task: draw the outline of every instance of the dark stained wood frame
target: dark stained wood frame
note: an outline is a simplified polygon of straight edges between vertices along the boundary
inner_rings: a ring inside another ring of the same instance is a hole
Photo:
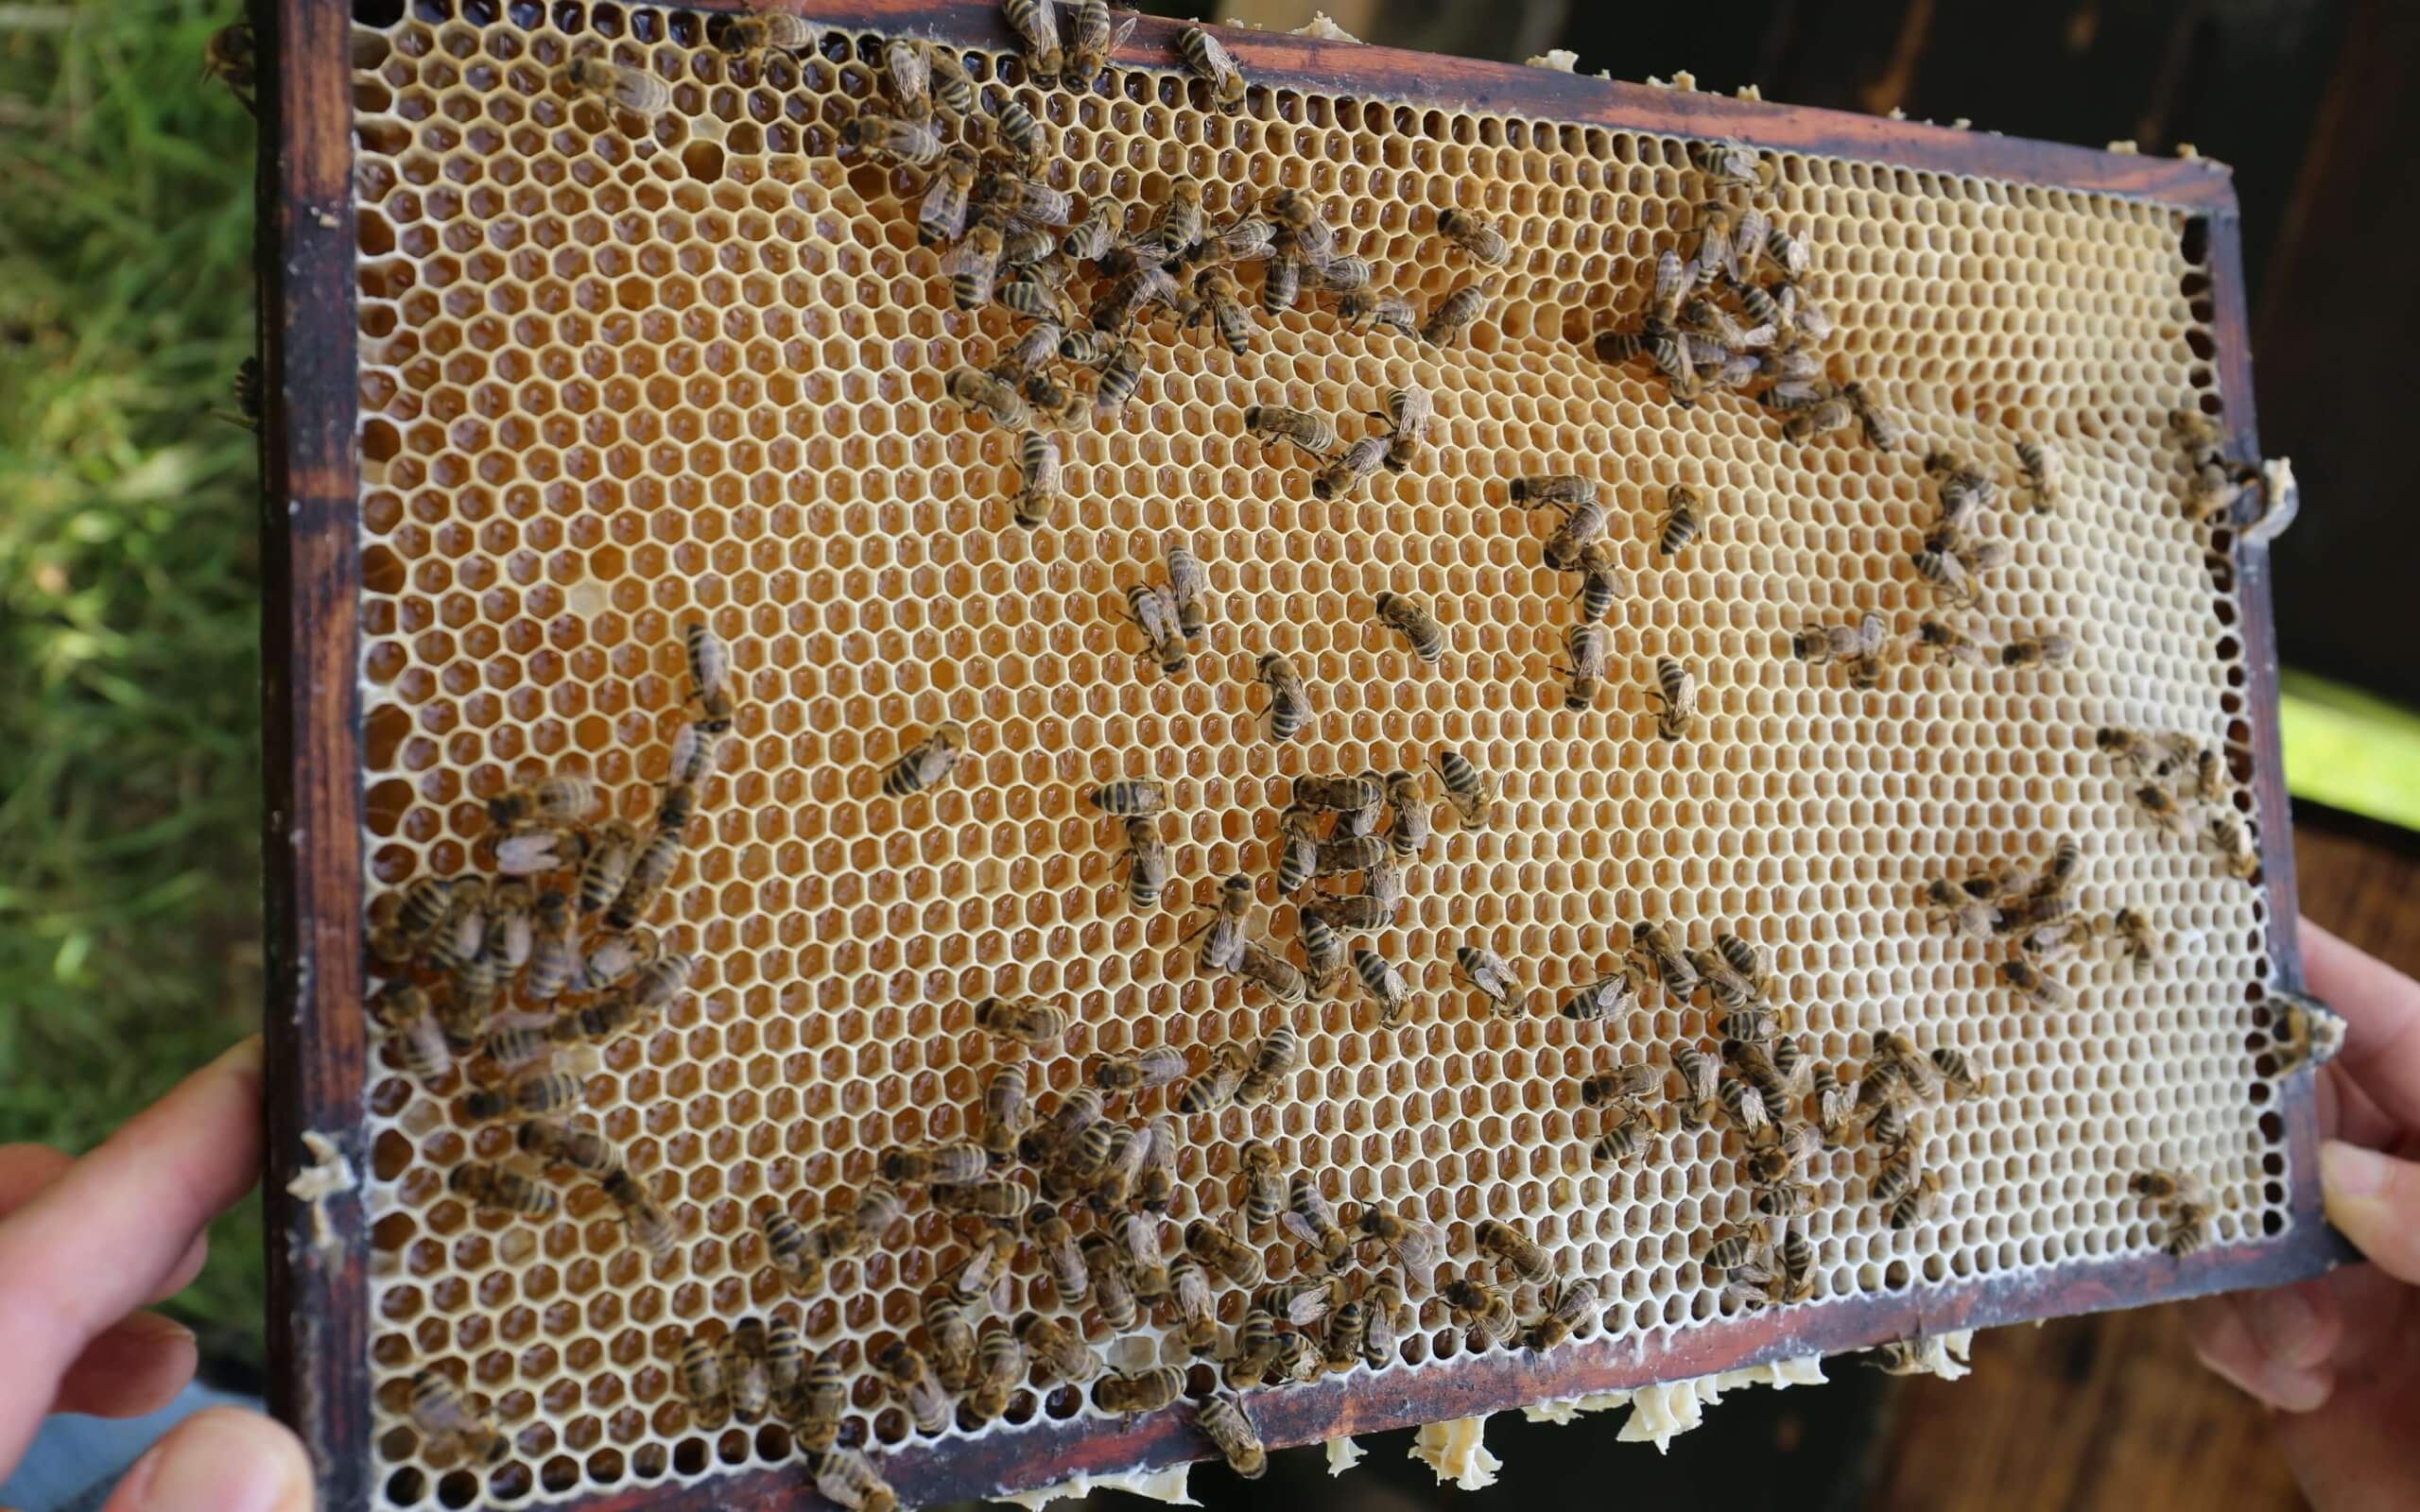
[[[261,60],[260,263],[266,316],[263,540],[268,592],[264,628],[270,1076],[268,1172],[271,1407],[313,1450],[321,1507],[357,1509],[372,1496],[365,1225],[358,1200],[342,1192],[320,1205],[332,1245],[315,1248],[315,1213],[285,1188],[313,1162],[300,1135],[316,1130],[360,1171],[366,1057],[360,925],[363,906],[355,344],[349,7],[325,0],[252,0]],[[2291,1231],[2274,1242],[2206,1252],[2181,1263],[2152,1256],[1893,1292],[1746,1317],[1673,1336],[1462,1358],[1448,1366],[1256,1394],[1250,1410],[1272,1449],[1910,1337],[2274,1283],[2324,1270],[2346,1253],[2320,1211],[2311,1078],[2298,1076],[2278,1102],[2293,1177]],[[1278,34],[1221,31],[1254,84],[1486,111],[1616,130],[1744,138],[1761,146],[2152,201],[2205,222],[2217,376],[2237,455],[2257,456],[2238,214],[2230,177],[2215,163],[2156,159]],[[1177,1408],[1120,1426],[1039,1419],[1015,1434],[885,1454],[887,1473],[910,1505],[1203,1457],[1208,1447]],[[2265,546],[2236,553],[2248,737],[2268,891],[2274,980],[2302,987],[2289,811],[2276,728],[2277,672]],[[818,24],[938,35],[986,47],[1013,44],[994,7],[924,0],[850,0],[811,8]],[[589,1508],[803,1507],[821,1503],[798,1469],[723,1476],[690,1487],[639,1484],[577,1503]],[[1117,60],[1167,70],[1177,24],[1145,17]]]

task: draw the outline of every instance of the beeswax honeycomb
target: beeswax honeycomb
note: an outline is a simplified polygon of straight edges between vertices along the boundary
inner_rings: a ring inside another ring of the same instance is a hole
[[[1887,457],[1848,433],[1802,446],[1737,397],[1676,407],[1648,368],[1596,362],[1587,336],[1637,317],[1653,257],[1689,215],[1681,140],[1279,89],[1229,118],[1173,71],[1113,70],[1098,94],[1016,87],[1049,129],[1052,182],[1142,208],[1191,175],[1218,218],[1288,185],[1322,196],[1340,243],[1425,309],[1473,271],[1430,228],[1436,206],[1485,212],[1514,239],[1489,314],[1455,347],[1342,326],[1316,301],[1255,327],[1241,359],[1162,319],[1132,406],[1065,439],[1067,508],[1035,532],[1010,524],[1016,438],[947,403],[942,378],[1010,336],[1004,311],[960,312],[915,229],[916,176],[840,155],[839,127],[881,93],[873,33],[823,29],[800,56],[726,57],[696,13],[570,3],[447,18],[424,7],[354,31],[369,891],[478,868],[488,797],[546,770],[593,771],[624,818],[649,815],[687,691],[680,630],[702,619],[731,645],[739,718],[657,928],[700,959],[690,991],[652,1031],[611,1045],[582,1108],[689,1230],[671,1263],[651,1266],[592,1184],[543,1224],[464,1209],[444,1175],[510,1143],[388,1061],[371,1074],[373,1361],[381,1506],[524,1505],[792,1458],[784,1431],[693,1425],[673,1374],[682,1338],[752,1313],[801,1320],[811,1349],[841,1345],[855,1379],[846,1438],[879,1453],[917,1435],[863,1367],[964,1244],[920,1200],[909,1239],[836,1265],[818,1295],[786,1294],[747,1212],[769,1191],[804,1221],[844,1207],[886,1145],[967,1136],[985,1069],[1016,1051],[974,1029],[972,1005],[992,993],[1056,1002],[1074,1019],[1063,1051],[1034,1057],[1047,1106],[1097,1054],[1248,1040],[1290,1022],[1306,1047],[1287,1096],[1187,1121],[1174,1219],[1229,1211],[1239,1143],[1257,1136],[1346,1201],[1425,1212],[1465,1262],[1478,1218],[1515,1217],[1608,1303],[1588,1337],[1707,1325],[1721,1310],[1695,1255],[1748,1201],[1723,1125],[1668,1135],[1628,1170],[1593,1169],[1578,1078],[1709,1031],[1658,992],[1603,1024],[1551,1016],[1568,988],[1611,971],[1635,920],[1736,930],[1772,952],[1778,1001],[1819,1060],[1849,1062],[1884,1028],[1964,1051],[1989,1087],[1929,1115],[1923,1152],[1947,1187],[1927,1221],[1889,1228],[1854,1145],[1818,1156],[1817,1299],[2151,1251],[2160,1226],[2124,1185],[2145,1164],[2190,1167],[2213,1187],[2217,1244],[2278,1230],[2284,1151],[2261,1125],[2250,988],[2266,971],[2260,896],[2135,814],[2091,742],[2099,724],[2225,739],[2242,700],[2234,605],[2177,510],[2185,474],[2163,421],[2209,389],[2180,214],[2150,204],[1780,152],[1771,210],[1811,246],[1837,356],[1921,441]],[[1262,878],[1253,933],[1292,939],[1268,849],[1291,775],[1420,765],[1441,745],[1466,750],[1502,788],[1491,828],[1444,825],[1383,946],[1421,989],[1394,1026],[1357,989],[1290,1010],[1197,963],[1184,937],[1233,871]],[[1937,603],[1907,565],[1936,510],[1921,445],[1951,447],[2008,476],[2020,435],[2052,443],[2064,470],[2056,509],[1996,517],[2014,559],[1987,585],[1980,631],[2072,630],[2072,666],[2015,671],[1897,662],[1872,693],[1789,657],[1791,632],[1877,610],[1902,636]],[[2083,840],[2085,910],[2145,909],[2168,949],[2152,972],[2099,953],[2053,969],[2076,1006],[2032,1008],[1917,906],[1924,881],[2007,856],[2041,856],[2061,833]],[[1632,593],[1614,607],[1608,690],[1569,713],[1558,663],[1575,582],[1538,563],[1547,521],[1506,505],[1508,478],[1564,471],[1599,478]],[[1321,503],[1299,458],[1242,436],[1246,405],[1288,404],[1354,420],[1409,380],[1435,396],[1434,448],[1411,470]],[[1178,540],[1202,558],[1212,583],[1210,646],[1181,678],[1143,664],[1120,598]],[[1172,783],[1170,900],[1141,914],[1122,888],[1117,831],[1079,798],[1097,782],[1148,775]],[[476,1469],[420,1440],[403,1408],[411,1373],[435,1363],[468,1380],[514,1448]],[[562,76],[575,47],[598,42],[670,85],[674,106],[649,123],[576,95]],[[1531,972],[1540,1003],[1513,1022],[1449,982],[1453,946],[1475,938]],[[971,755],[930,794],[885,798],[878,780],[907,741],[949,719],[971,731]],[[1253,667],[1269,649],[1297,660],[1319,713],[1302,739],[1273,747]],[[1659,742],[1646,691],[1664,654],[1697,670],[1701,713],[1689,739]],[[1424,595],[1450,645],[1428,669],[1371,614],[1384,589]],[[1666,488],[1684,481],[1711,504],[1703,536],[1670,564],[1653,553]],[[1445,1369],[1467,1346],[1430,1295],[1393,1370]],[[1076,1392],[1040,1387],[981,1434],[1093,1411]],[[1184,1358],[1154,1333],[1121,1353]]]

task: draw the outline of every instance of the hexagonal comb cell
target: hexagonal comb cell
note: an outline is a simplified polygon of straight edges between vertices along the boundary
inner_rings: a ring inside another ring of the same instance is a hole
[[[1029,1310],[1122,1371],[1190,1360],[1182,1313],[1150,1301],[1136,1329],[1061,1263],[1158,1247],[1205,1272],[1219,1331],[1243,1326],[1246,1297],[1210,1225],[1234,1228],[1263,1169],[1307,1176],[1342,1222],[1391,1212],[1425,1229],[1443,1261],[1360,1369],[1441,1370],[1474,1348],[1448,1282],[1492,1277],[1527,1325],[1568,1277],[1595,1280],[1580,1335],[1629,1337],[1736,1316],[1760,1169],[1789,1168],[1796,1296],[1823,1300],[2152,1250],[2172,1228],[2128,1183],[2153,1165],[2196,1172],[2215,1243],[2275,1232],[2281,1196],[2244,1000],[2264,972],[2260,896],[2134,807],[2093,731],[2108,725],[2227,743],[2234,609],[2176,511],[2185,478],[2167,416],[2206,388],[2179,215],[2143,203],[1777,152],[1766,208],[1810,249],[1836,330],[1826,354],[1922,440],[1886,454],[1848,431],[1802,442],[1737,397],[1676,405],[1651,364],[1598,361],[1586,338],[1635,321],[1703,186],[1681,140],[1276,90],[1228,116],[1166,72],[1113,70],[1094,94],[1037,91],[1011,56],[966,52],[977,86],[1034,112],[1048,182],[1140,228],[1186,177],[1216,219],[1303,188],[1381,289],[1426,312],[1477,271],[1433,214],[1450,208],[1500,226],[1510,244],[1477,323],[1445,345],[1305,297],[1226,352],[1210,323],[1137,322],[1144,369],[1131,402],[1060,434],[1058,513],[1020,528],[1018,438],[950,401],[945,375],[994,362],[1020,328],[955,300],[946,258],[916,234],[924,180],[846,147],[884,87],[879,35],[821,29],[752,49],[694,13],[578,4],[354,28],[366,746],[372,897],[496,865],[498,798],[553,773],[596,784],[563,886],[612,819],[646,834],[699,712],[684,630],[704,626],[728,650],[732,717],[647,929],[695,968],[636,1033],[600,1036],[550,1115],[602,1137],[671,1231],[651,1254],[626,1197],[557,1163],[516,1212],[512,1121],[481,1121],[473,1074],[419,1076],[394,1046],[372,1071],[372,1329],[382,1505],[520,1504],[790,1459],[809,1430],[691,1401],[687,1353],[753,1317],[836,1373],[826,1429],[869,1451],[1107,1412],[1046,1371],[1003,1382],[991,1421],[884,1385],[890,1345],[943,1352],[933,1298],[1043,1192],[994,1191],[981,1148],[939,1203],[923,1162],[981,1142],[1006,1068],[1048,1126],[1109,1064],[1110,1160],[1167,1183],[1148,1233],[1076,1202],[1062,1247],[1039,1226],[969,1319],[987,1339]],[[1389,923],[1349,934],[1327,990],[1289,1001],[1202,959],[1229,874],[1247,874],[1241,934],[1303,965],[1280,871],[1295,780],[1404,772],[1385,812],[1431,814]],[[2054,629],[2073,640],[2061,665],[2014,667],[1921,642],[1945,600],[1910,567],[1944,505],[1928,447],[2013,481],[2026,437],[2058,454],[2056,507],[1996,514],[2007,556],[1963,629],[1993,647]],[[1742,1074],[1714,1066],[1703,1107],[1674,1047],[1708,1056],[1762,1005],[1782,1015],[1805,1071],[1770,1067],[1782,1104],[1839,1084],[1844,1134],[1792,1149],[1741,1133]],[[1924,888],[2050,859],[2061,836],[2082,842],[2072,934],[2031,955],[1963,936]],[[1566,697],[1579,578],[1541,564],[1557,510],[1521,507],[1514,479],[1588,478],[1617,574],[1594,697]],[[1304,408],[1358,438],[1407,382],[1435,404],[1423,454],[1330,490],[1289,443],[1247,431],[1250,406]],[[1166,667],[1129,621],[1130,589],[1167,582],[1171,541],[1198,558],[1207,623]],[[1703,956],[1730,930],[1763,983],[1731,1007],[1659,986],[1638,923]],[[1899,653],[1862,687],[1797,642],[1872,613]],[[434,1366],[502,1439],[440,1430],[413,1402]],[[848,1244],[845,1228],[888,1172],[906,1191],[887,1244]],[[1255,1232],[1275,1284],[1315,1280],[1323,1241]],[[1270,656],[1301,679],[1301,730],[1271,740]],[[2155,964],[2093,936],[2123,907],[2148,921]],[[1681,739],[1660,739],[1667,661],[1694,679]],[[1103,815],[1103,786],[1162,783],[1163,814]],[[1435,617],[1442,653],[1377,605],[1392,593]],[[1665,551],[1676,486],[1696,495],[1695,539]],[[1540,1246],[1535,1272],[1493,1246],[1507,1222]],[[1167,856],[1156,890],[1129,874],[1145,836]]]

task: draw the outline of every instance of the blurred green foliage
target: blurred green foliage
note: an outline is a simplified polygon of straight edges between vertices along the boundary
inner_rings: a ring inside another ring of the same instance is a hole
[[[257,468],[251,433],[229,422],[231,376],[253,342],[252,118],[199,68],[206,40],[233,7],[92,0],[83,4],[0,4],[0,1138],[85,1149],[189,1070],[258,1023],[260,1009]],[[217,1226],[209,1269],[174,1305],[217,1354],[258,1360],[263,1284],[256,1200]]]

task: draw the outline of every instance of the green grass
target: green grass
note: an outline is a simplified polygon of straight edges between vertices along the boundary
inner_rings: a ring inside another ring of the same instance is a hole
[[[203,43],[233,7],[95,0],[0,6],[0,1141],[35,1140],[79,1151],[259,1020],[256,475],[251,435],[209,412],[229,407],[228,380],[252,343],[252,121],[223,89],[199,78]],[[256,1201],[218,1225],[209,1269],[174,1305],[221,1353],[258,1359],[262,1269]]]

